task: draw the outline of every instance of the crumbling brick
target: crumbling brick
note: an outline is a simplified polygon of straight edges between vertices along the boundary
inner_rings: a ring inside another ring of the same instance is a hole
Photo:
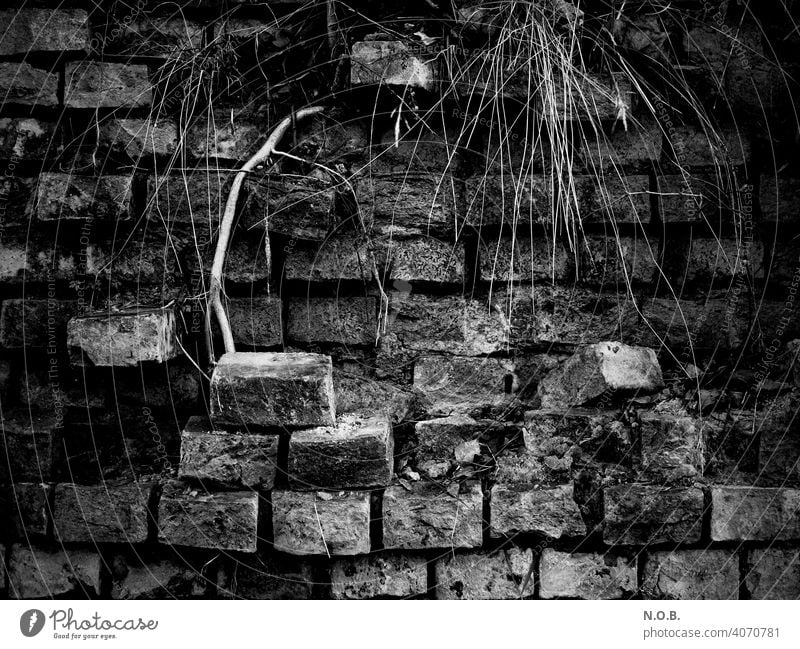
[[[735,551],[724,549],[705,549],[697,550],[664,551],[648,553],[644,571],[643,593],[646,598],[683,599],[699,600],[710,599],[738,599],[739,589],[739,558]]]
[[[7,576],[10,596],[15,599],[39,599],[74,594],[80,597],[95,596],[100,593],[101,558],[97,553],[87,549],[73,548],[51,551],[18,543],[11,546],[8,551],[8,571]]]
[[[65,72],[66,84],[64,94],[64,105],[69,108],[87,108],[148,107],[152,102],[152,87],[147,66],[91,61],[67,62]]]
[[[427,592],[427,562],[423,557],[415,555],[388,553],[382,553],[377,555],[339,559],[332,562],[330,571],[331,591],[333,599],[356,600],[379,598],[408,598],[423,595]]]
[[[717,541],[741,541],[792,540],[800,538],[800,490],[738,486],[720,487],[711,488],[711,539]]]
[[[532,566],[534,553],[529,549],[510,548],[497,551],[493,554],[466,553],[452,554],[435,562],[436,598],[443,600],[508,599],[520,599],[532,597],[534,588],[534,580]]]
[[[602,554],[588,553],[568,553],[549,548],[544,548],[540,562],[540,597],[544,599],[562,598],[601,599],[619,599],[631,597],[635,593],[637,585],[637,571],[635,559],[611,553]]]
[[[493,487],[491,493],[491,534],[495,537],[511,537],[521,534],[539,534],[553,539],[585,535],[587,530],[578,505],[574,499],[572,485],[537,488],[519,485],[510,486],[498,484]]]

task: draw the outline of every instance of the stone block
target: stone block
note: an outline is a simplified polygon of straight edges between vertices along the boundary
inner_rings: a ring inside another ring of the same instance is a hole
[[[539,570],[540,574],[540,590],[539,594],[542,599],[564,598],[576,598],[589,600],[612,599],[626,599],[631,597],[637,589],[637,572],[636,559],[610,553],[601,554],[593,553],[573,553],[563,552],[550,548],[545,548],[542,553]]]
[[[177,149],[179,135],[176,123],[167,118],[156,119],[122,118],[112,117],[102,120],[99,124],[100,133],[98,143],[101,149],[113,153],[121,153],[125,155],[131,160],[137,162],[143,159],[150,160],[155,157],[167,157],[173,155]]]
[[[711,488],[711,538],[715,541],[746,541],[791,540],[800,539],[800,490],[738,486],[721,486]]]
[[[761,177],[759,196],[759,202],[763,220],[781,223],[794,223],[800,220],[800,178],[777,177],[773,175]]]
[[[280,178],[269,177],[248,185],[248,197],[242,222],[243,227],[258,227],[293,239],[319,241],[326,239],[336,223],[336,210],[337,198],[336,189],[328,181],[313,177],[299,178],[292,176]]]
[[[466,483],[461,493],[451,493],[436,485],[418,482],[410,490],[403,486],[393,486],[385,490],[383,501],[383,522],[384,546],[389,549],[467,548],[480,546],[482,542],[483,522],[483,497],[479,484]]]
[[[65,77],[64,103],[67,108],[111,108],[126,107],[130,108],[149,107],[153,98],[152,87],[147,66],[139,65],[90,61],[79,61],[66,63]]]
[[[174,310],[167,308],[142,308],[140,309],[95,314],[70,319],[67,331],[69,345],[78,364],[87,359],[91,365],[103,367],[116,366],[135,366],[143,362],[163,363],[179,355],[177,322]]]
[[[703,421],[687,416],[679,417],[657,413],[643,413],[640,418],[640,430],[642,461],[639,474],[641,479],[648,479],[663,484],[691,481],[703,475],[703,450],[704,446]]]
[[[233,298],[228,300],[227,313],[235,343],[239,345],[261,347],[275,347],[283,344],[282,303],[280,297],[251,297],[249,298]],[[219,328],[215,325],[215,332]]]
[[[488,600],[521,599],[532,597],[534,591],[533,554],[530,549],[512,548],[497,551],[493,554],[468,553],[450,554],[446,557],[438,559],[435,564],[436,598],[440,600]]]
[[[288,476],[290,486],[296,490],[349,489],[383,486],[388,485],[393,475],[394,445],[391,423],[386,415],[362,416],[351,414],[339,416],[336,426],[319,427],[293,432],[289,441]]]
[[[316,342],[335,343],[347,345],[374,345],[377,337],[377,324],[376,301],[373,297],[346,297],[324,298],[290,298],[288,308],[288,337],[298,342]]]
[[[202,417],[192,417],[186,424],[181,435],[181,453],[179,471],[179,478],[196,480],[212,486],[238,489],[270,490],[274,485],[278,461],[278,435],[220,431]]]
[[[8,551],[8,562],[7,575],[10,597],[14,599],[42,599],[73,594],[77,597],[83,598],[97,596],[100,592],[101,568],[102,564],[100,555],[95,552],[85,549],[74,548],[51,551],[21,544],[13,544]]]
[[[370,496],[368,492],[308,492],[272,491],[274,545],[275,550],[297,555],[354,555],[365,554],[370,551]]]
[[[519,534],[538,534],[554,539],[565,537],[585,536],[587,530],[578,505],[574,498],[572,485],[539,488],[517,485],[512,486],[497,484],[491,490],[491,536],[496,537],[512,537]]]
[[[41,108],[53,108],[58,106],[58,75],[32,66],[24,62],[0,62],[0,94],[4,99],[4,104],[10,105],[33,106]]]
[[[285,248],[286,256],[284,271],[286,280],[310,282],[355,280],[368,281],[374,276],[373,262],[377,263],[379,268],[383,263],[379,252],[372,249],[369,244],[351,236],[338,235],[327,238],[317,245],[299,243],[293,246]]]
[[[780,395],[766,405],[758,412],[753,426],[760,437],[758,447],[758,486],[775,486],[800,487],[800,432],[798,428],[800,409],[800,393],[796,390]],[[800,373],[800,366],[796,369]]]
[[[591,235],[585,237],[579,259],[578,278],[587,284],[621,286],[650,283],[657,277],[661,266],[658,239],[640,231],[636,236],[612,235],[607,236]]]
[[[0,56],[41,52],[86,51],[89,47],[89,17],[84,9],[66,9],[24,8],[0,11],[0,24],[6,26],[0,49]]]
[[[375,555],[338,559],[332,562],[330,570],[331,591],[333,599],[342,600],[360,600],[380,598],[409,598],[424,595],[427,591],[427,561],[420,556],[390,553],[382,553]]]
[[[746,567],[745,584],[751,598],[760,600],[767,599],[797,600],[800,596],[800,551],[795,548],[774,548],[755,548],[750,550]]]
[[[276,553],[259,553],[253,557],[243,560],[236,558],[230,558],[222,563],[217,572],[217,591],[219,597],[229,599],[260,600],[302,600],[313,599],[315,586],[314,565],[309,561]]]
[[[35,348],[46,348],[53,351],[64,349],[67,337],[67,323],[77,311],[78,301],[66,300],[7,299],[3,301],[0,310],[0,345],[8,349]]]
[[[572,268],[572,257],[560,243],[540,238],[532,239],[526,235],[517,239],[507,237],[485,242],[480,249],[480,279],[484,281],[505,282],[509,281],[532,282],[540,280],[557,281],[566,279]]]
[[[114,222],[127,220],[133,216],[132,209],[133,177],[122,175],[107,175],[96,177],[59,173],[47,172],[40,175],[33,204],[33,212],[40,221],[100,220]]]
[[[6,411],[4,415],[2,426],[4,442],[0,449],[0,482],[48,482],[53,480],[63,461],[61,441],[63,422],[63,413],[56,412],[39,413],[35,411],[13,412]]]
[[[59,152],[58,143],[56,135],[57,125],[53,122],[32,118],[11,118],[5,117],[0,119],[0,159],[12,159],[21,161],[42,160],[55,157]],[[7,194],[7,183],[16,179],[7,177],[3,179],[3,194]]]
[[[302,353],[271,353],[229,352],[221,357],[211,378],[211,419],[236,425],[285,426],[328,426],[335,424],[335,409],[331,358],[325,355]]]
[[[48,484],[40,483],[17,482],[0,488],[0,537],[27,538],[32,535],[38,535],[43,536],[47,534],[49,521],[51,517],[51,501],[52,489]]]
[[[368,85],[385,83],[386,85],[418,88],[425,90],[433,90],[440,77],[435,57],[413,48],[400,41],[385,41],[374,40],[353,43],[350,62],[351,70],[351,80],[354,85]]]
[[[204,567],[184,554],[180,556],[162,552],[146,552],[138,551],[114,554],[107,563],[111,578],[111,589],[110,596],[112,600],[136,600],[179,599],[206,597],[211,592],[209,578],[204,572]]]
[[[440,284],[462,284],[465,278],[465,252],[463,243],[451,243],[430,237],[415,237],[407,239],[393,239],[387,245],[385,255],[390,264],[389,279],[393,281],[416,282],[430,282]]]
[[[738,599],[739,591],[739,557],[735,551],[726,549],[704,549],[655,552],[648,553],[645,565],[642,592],[645,597],[655,599],[719,600]]]

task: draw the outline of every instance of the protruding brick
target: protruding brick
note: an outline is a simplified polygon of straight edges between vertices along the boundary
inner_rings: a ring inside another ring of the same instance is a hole
[[[177,324],[174,310],[167,308],[155,308],[93,314],[89,316],[74,318],[68,323],[68,346],[73,349],[75,358],[80,363],[84,357],[94,366],[135,366],[142,362],[162,363],[179,355]]]
[[[654,351],[648,348],[631,346],[616,342],[602,342],[585,347],[571,357],[561,366],[546,376],[540,383],[538,389],[543,408],[560,408],[584,404],[608,392],[629,391],[654,391],[662,388],[664,384],[660,367]]]
[[[99,486],[85,486],[73,484],[60,484],[55,487],[54,510],[54,528],[56,536],[61,542],[113,543],[139,543],[147,540],[148,532],[148,502],[151,495],[152,485],[145,483],[137,483],[121,485],[106,484]]]
[[[170,545],[195,547],[246,552],[256,552],[259,527],[259,498],[256,492],[229,492],[209,494],[190,490],[177,483],[166,486],[159,501],[158,516],[159,541]]]
[[[278,436],[269,434],[254,434],[239,432],[219,431],[202,417],[192,417],[186,424],[181,435],[181,452],[179,477],[197,480],[215,486],[269,490],[274,486],[278,460]]]
[[[289,443],[288,472],[289,485],[298,490],[347,489],[384,486],[389,484],[393,475],[394,443],[391,425],[386,415],[362,416],[350,414],[339,417],[336,426],[320,427],[293,432]]]
[[[582,518],[580,510],[574,499],[572,485],[533,489],[528,486],[509,486],[497,484],[491,490],[491,534],[495,537],[534,533],[557,539],[563,536],[572,537],[586,535],[586,526]]]
[[[315,578],[312,561],[274,553],[260,553],[251,559],[230,558],[222,562],[217,571],[217,592],[219,597],[235,599],[256,600],[303,600],[312,599],[314,595]]]
[[[26,63],[0,62],[0,94],[4,99],[4,104],[43,107],[54,107],[58,105],[58,75],[33,67]]]
[[[739,558],[735,551],[724,549],[703,549],[654,552],[647,554],[644,573],[643,594],[646,598],[659,599],[684,599],[695,600],[716,599],[738,599],[739,587]]]
[[[49,172],[41,174],[38,181],[33,210],[37,218],[44,221],[79,220],[105,220],[113,222],[129,219],[132,215],[132,192],[133,176],[107,175],[96,177]]]
[[[5,29],[0,47],[0,56],[19,54],[28,54],[32,52],[54,52],[87,50],[89,46],[89,17],[84,9],[61,9],[25,8],[0,11],[0,24],[4,25]]]
[[[221,357],[211,378],[211,413],[213,419],[233,424],[272,426],[330,426],[335,424],[335,410],[331,360],[329,356],[304,353],[272,353],[228,352]]]
[[[480,546],[482,541],[482,493],[479,485],[468,483],[462,488],[462,493],[450,493],[437,486],[419,483],[410,490],[403,486],[392,486],[385,491],[383,501],[383,516],[384,546],[388,549],[467,548]]]
[[[507,237],[485,243],[480,250],[480,280],[500,282],[513,281],[532,282],[538,280],[564,280],[570,271],[570,264],[572,257],[560,243],[554,243],[538,237],[532,241],[527,235],[515,240]]]
[[[516,397],[516,392],[519,386],[514,364],[511,360],[496,358],[467,358],[455,356],[422,356],[414,363],[413,388],[423,396],[425,410],[428,415],[436,417],[444,417],[454,414],[464,414],[476,417],[505,410]]]
[[[611,553],[602,554],[588,553],[568,553],[545,547],[540,560],[540,597],[544,599],[563,598],[577,598],[590,600],[630,598],[635,592],[637,587],[637,575],[636,560]]]
[[[408,598],[423,595],[427,592],[427,562],[423,557],[412,555],[388,553],[336,560],[331,565],[330,575],[332,599],[357,600],[377,598]]]
[[[20,299],[3,300],[0,312],[0,345],[9,349],[17,349],[25,347],[46,348],[53,350],[63,349],[67,338],[67,324],[71,317],[77,312],[77,301]]]
[[[656,413],[643,413],[640,419],[640,429],[642,461],[640,476],[664,484],[697,479],[703,472],[703,422],[688,416],[678,417]]]
[[[351,80],[354,85],[386,84],[405,87],[409,86],[431,91],[439,78],[435,57],[425,55],[421,52],[416,52],[401,41],[376,41],[355,42],[351,50]]]
[[[152,87],[147,66],[93,61],[83,61],[66,63],[64,101],[67,108],[86,108],[149,107],[152,102]]]
[[[436,591],[436,598],[442,600],[454,600],[521,599],[531,597],[534,591],[534,579],[532,567],[533,555],[531,549],[508,548],[489,554],[468,553],[462,554],[450,554],[446,557],[437,560],[435,565]]]
[[[298,555],[354,555],[367,553],[370,549],[370,495],[366,492],[310,492],[272,491],[274,544],[275,550]]]
[[[58,143],[56,139],[56,123],[30,118],[0,118],[0,158],[20,160],[42,160],[57,156],[59,152]],[[3,178],[4,183],[11,179]]]
[[[606,488],[604,493],[605,509],[604,541],[611,545],[643,545],[661,543],[692,543],[700,540],[703,516],[705,508],[703,490],[694,487],[666,489],[657,486],[630,484],[624,484]]]
[[[15,543],[8,550],[8,569],[9,595],[15,599],[40,599],[75,593],[78,597],[97,596],[100,592],[101,557],[97,553],[88,550],[72,548],[65,550],[50,551]]]
[[[375,297],[346,297],[324,298],[303,297],[290,299],[288,309],[288,338],[302,342],[318,342],[337,343],[347,345],[374,345],[377,337],[377,318]]]
[[[730,486],[730,487],[712,487],[711,538],[716,541],[744,541],[789,540],[800,539],[800,490]]]
[[[797,600],[800,596],[800,551],[795,548],[779,548],[759,548],[750,550],[748,557],[745,580],[746,587],[752,599],[774,599]]]

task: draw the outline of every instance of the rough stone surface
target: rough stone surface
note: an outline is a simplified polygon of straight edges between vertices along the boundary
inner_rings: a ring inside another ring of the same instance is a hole
[[[159,541],[171,545],[249,552],[255,552],[258,537],[259,521],[259,498],[256,492],[231,492],[207,494],[189,490],[185,486],[175,483],[166,486],[160,498],[158,510]]]
[[[278,460],[278,436],[270,434],[254,434],[217,430],[202,417],[192,417],[185,426],[181,436],[181,450],[179,477],[228,488],[244,488],[270,490],[274,485]]]
[[[754,428],[759,436],[757,482],[758,486],[781,486],[796,487],[800,486],[800,435],[797,428],[800,423],[800,393],[796,390],[778,396],[760,411],[754,423]],[[800,373],[800,363],[797,363],[798,371]]]
[[[401,41],[366,41],[353,44],[351,56],[351,80],[354,85],[375,84],[384,83],[391,86],[413,87],[428,90],[433,89],[438,77],[435,64],[431,62],[432,56],[426,56],[421,52],[417,53]]]
[[[697,487],[667,489],[657,486],[630,484],[622,484],[605,489],[605,523],[603,533],[604,541],[611,545],[643,545],[661,543],[690,543],[700,541],[704,504],[703,491]]]
[[[87,12],[81,9],[59,9],[26,8],[19,10],[8,10],[0,11],[0,24],[6,26],[0,48],[0,56],[38,52],[78,51],[89,49],[89,20]]]
[[[58,75],[33,67],[27,63],[0,62],[0,94],[4,99],[4,103],[11,105],[15,104],[28,106],[33,105],[40,107],[54,107],[58,105]]]
[[[636,236],[615,236],[589,235],[585,237],[579,259],[578,276],[581,281],[591,285],[622,287],[632,284],[649,284],[659,274],[659,239],[640,231]]]
[[[293,432],[289,441],[288,474],[290,486],[298,490],[339,489],[350,489],[383,486],[388,485],[392,478],[394,457],[394,441],[391,425],[386,415],[364,416],[350,414],[340,416],[335,427],[320,427]]]
[[[484,281],[503,282],[510,281],[533,282],[537,280],[565,280],[572,269],[572,257],[560,243],[554,243],[543,238],[536,238],[532,241],[528,235],[515,240],[507,237],[492,241],[486,241],[480,250],[480,279]]]
[[[315,581],[313,567],[310,562],[290,556],[273,553],[260,553],[251,559],[244,560],[234,559],[223,562],[217,573],[218,596],[224,598],[254,600],[304,600],[313,598]]]
[[[645,597],[656,599],[686,599],[695,600],[716,599],[738,599],[739,589],[739,558],[735,551],[719,549],[705,549],[701,550],[689,550],[654,552],[648,554],[645,565],[642,590]]]
[[[331,592],[333,599],[358,600],[380,598],[409,598],[426,594],[427,588],[427,562],[423,557],[403,554],[384,553],[377,555],[334,560],[331,565],[330,572]]]
[[[769,176],[762,176],[760,186],[759,201],[763,217],[767,220],[778,222],[796,222],[800,217],[800,178],[775,177],[773,174]]]
[[[125,16],[109,16],[112,18],[102,31],[97,35],[101,51],[106,55],[152,57],[174,60],[181,56],[189,56],[193,50],[199,50],[202,45],[204,27],[202,23],[188,18],[184,15],[160,15],[156,13],[146,13],[139,10]]]
[[[117,63],[108,63],[92,61],[66,63],[65,75],[66,82],[64,102],[67,108],[87,108],[148,107],[152,102],[152,88],[147,67],[143,65],[132,65]]]
[[[482,504],[483,497],[479,485],[468,482],[461,493],[451,494],[436,486],[419,482],[410,489],[403,486],[392,486],[385,491],[383,501],[383,522],[384,546],[388,549],[468,548],[481,546],[483,525]]]
[[[260,347],[272,347],[281,345],[283,341],[282,322],[282,301],[276,297],[252,297],[250,298],[235,298],[228,301],[227,312],[235,343],[241,345]]]
[[[368,280],[373,277],[373,262],[380,259],[378,253],[370,247],[366,241],[362,242],[358,238],[342,235],[328,237],[317,245],[299,243],[285,250],[286,258],[284,265],[285,279],[292,281],[316,282],[323,281]]]
[[[640,418],[640,431],[642,462],[640,477],[664,484],[693,480],[703,474],[703,421],[688,417],[677,417],[655,413],[644,413]]]
[[[722,209],[731,209],[733,205],[733,197],[716,176],[707,174],[690,174],[684,175],[667,175],[658,177],[657,195],[659,214],[662,223],[696,223],[704,221],[715,225],[722,219]]]
[[[368,492],[311,492],[273,491],[272,495],[274,550],[299,555],[355,555],[368,553],[370,549],[370,497]]]
[[[616,342],[602,342],[585,347],[568,359],[563,365],[546,376],[539,384],[538,390],[544,408],[560,408],[584,404],[602,395],[608,391],[656,391],[664,386],[660,365],[652,349],[631,346]]]
[[[83,176],[61,173],[44,173],[39,176],[33,209],[38,219],[46,221],[77,220],[89,219],[115,221],[126,220],[132,216],[132,176],[114,175],[106,175],[97,177]]]
[[[74,593],[78,597],[96,596],[100,591],[101,557],[96,553],[86,549],[71,548],[65,551],[50,551],[21,544],[13,544],[8,551],[8,568],[7,575],[10,597],[17,599],[41,599]]]
[[[94,366],[135,366],[142,362],[151,362],[162,363],[178,356],[180,351],[177,341],[177,321],[173,309],[163,309],[140,309],[136,310],[94,314],[89,316],[74,318],[68,324],[68,346],[74,349],[76,360],[80,363],[84,357]]]
[[[800,596],[800,551],[795,548],[754,548],[749,552],[745,580],[746,587],[752,599],[774,599],[797,600]]]
[[[530,549],[509,548],[490,555],[474,553],[456,554],[437,560],[435,565],[436,597],[442,600],[511,599],[521,599],[533,596],[534,580],[532,568],[533,554]]]
[[[0,482],[51,482],[60,468],[63,458],[61,439],[61,429],[64,423],[55,412],[40,413],[25,411],[14,413],[5,411],[2,426],[4,442],[0,449]]]
[[[53,122],[30,118],[5,118],[0,118],[0,159],[13,158],[17,160],[42,160],[55,156],[59,151],[56,139],[56,131],[57,125]],[[6,194],[6,183],[11,179],[3,178],[3,194]]]
[[[200,167],[199,168],[148,177],[147,184],[148,202],[146,212],[147,219],[160,223],[175,224],[192,224],[201,228],[217,228],[223,212],[235,173],[231,170]],[[212,240],[210,235],[206,232],[198,233],[198,245]],[[243,205],[247,195],[246,186],[241,195]],[[247,206],[242,208],[247,214]],[[253,270],[251,261],[249,271]],[[209,247],[213,255],[213,246]]]
[[[800,490],[731,486],[727,487],[713,487],[711,491],[712,506],[711,519],[711,538],[716,541],[752,541],[800,539]]]
[[[10,532],[12,538],[27,538],[31,535],[47,535],[49,521],[51,517],[51,501],[52,489],[48,484],[17,482],[0,488],[0,537],[7,538]]]
[[[21,299],[3,300],[0,312],[0,345],[8,349],[19,349],[24,347],[62,349],[66,343],[67,323],[77,310],[77,301]]]
[[[288,313],[288,338],[301,342],[323,342],[350,345],[374,345],[377,337],[376,300],[371,297],[351,297],[317,298],[293,298],[289,300]]]
[[[500,537],[534,533],[557,539],[563,536],[568,537],[586,535],[586,526],[582,518],[580,510],[574,499],[572,485],[533,489],[528,486],[510,486],[497,484],[491,489],[491,536]]]
[[[167,118],[156,119],[152,118],[145,119],[129,118],[112,118],[104,120],[100,123],[100,145],[112,152],[124,152],[131,160],[136,161],[142,159],[151,160],[154,156],[161,157],[170,156],[176,151],[179,139],[178,126]]]
[[[244,216],[243,225],[247,227],[259,227],[295,239],[318,241],[325,239],[336,222],[336,191],[327,180],[311,177],[300,178],[294,177],[279,178],[269,177],[248,185],[249,196],[248,208]]]
[[[144,553],[140,551],[135,553],[117,554],[112,557],[108,565],[112,580],[110,596],[114,600],[145,600],[179,598],[191,598],[207,596],[209,589],[209,580],[207,575],[203,574],[203,567],[192,562],[187,556],[177,556],[164,553]]]
[[[54,529],[56,537],[62,542],[111,543],[141,543],[148,539],[148,503],[151,493],[152,485],[145,483],[138,483],[115,485],[107,483],[101,486],[85,486],[73,484],[60,484],[55,487],[54,508]]]
[[[461,284],[465,277],[465,252],[463,243],[452,243],[430,237],[413,237],[415,238],[393,240],[387,245],[388,249],[385,254],[390,264],[389,279],[393,281],[422,282],[431,282],[443,284]]]
[[[614,128],[610,133],[601,131],[598,135],[593,132],[582,134],[578,152],[587,170],[609,170],[613,173],[623,167],[640,169],[646,169],[647,165],[660,159],[662,144],[662,132],[658,124],[652,120],[634,125],[629,125],[628,129]]]
[[[576,598],[592,600],[603,599],[619,599],[632,596],[637,587],[637,575],[636,560],[615,554],[575,553],[562,552],[551,548],[545,548],[542,553],[540,564],[540,597],[544,599],[563,598]]]
[[[388,413],[391,422],[395,424],[413,418],[418,410],[417,397],[407,386],[386,381],[379,381],[364,375],[358,371],[334,370],[334,388],[336,400],[337,414],[375,412],[379,411]]]
[[[224,423],[269,426],[328,426],[335,424],[335,409],[331,358],[325,355],[302,353],[271,353],[229,352],[220,357],[211,379],[211,418]]]

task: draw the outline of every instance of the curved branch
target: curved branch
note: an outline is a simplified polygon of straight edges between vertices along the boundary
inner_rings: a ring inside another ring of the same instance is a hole
[[[207,339],[211,341],[211,321],[212,313],[217,319],[222,335],[225,352],[235,352],[232,330],[222,300],[222,276],[236,211],[239,194],[247,175],[270,157],[280,141],[293,122],[324,111],[324,107],[308,107],[300,110],[282,120],[271,133],[263,146],[243,165],[234,178],[224,211],[210,275],[210,284],[209,307],[207,313]]]

